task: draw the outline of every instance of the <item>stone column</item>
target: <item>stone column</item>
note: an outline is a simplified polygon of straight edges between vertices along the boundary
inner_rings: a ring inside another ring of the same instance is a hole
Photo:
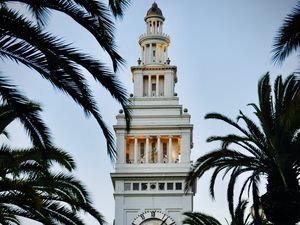
[[[169,147],[168,145],[169,149],[168,148],[169,152],[169,155],[168,160],[170,164],[172,161],[172,136],[169,136]]]
[[[141,62],[144,63],[144,48],[145,47],[141,46]]]
[[[156,43],[156,49],[155,62],[158,63],[159,61],[159,52],[158,43]]]
[[[150,23],[152,22],[148,22],[147,25],[147,34],[151,33],[150,32]]]
[[[148,96],[151,97],[151,75],[149,75],[148,78]]]
[[[125,163],[126,161],[126,136],[122,133],[118,133],[116,134],[117,148],[117,163]]]
[[[159,75],[156,75],[156,96],[159,96]]]
[[[158,161],[156,162],[161,163],[161,137],[159,136],[157,136],[157,152],[158,158],[157,159]]]
[[[166,55],[165,56],[167,61],[168,57],[168,48],[166,46]]]
[[[146,163],[149,163],[149,148],[150,150],[149,145],[149,136],[146,136],[146,148],[145,152],[146,154]]]
[[[138,139],[135,135],[134,140],[134,163],[137,163],[137,160],[138,156],[137,158],[138,154]]]
[[[143,54],[143,64],[146,64],[146,51],[147,49],[145,44]]]
[[[152,43],[148,44],[150,45],[149,48],[149,62],[151,65],[152,61]]]
[[[188,132],[184,132],[186,133],[182,133],[181,140],[181,162],[184,163],[190,163],[190,133]]]

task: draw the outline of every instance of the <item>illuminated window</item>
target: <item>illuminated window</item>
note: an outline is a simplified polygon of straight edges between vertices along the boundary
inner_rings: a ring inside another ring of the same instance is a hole
[[[164,96],[164,76],[159,76],[159,94],[160,96]]]
[[[140,144],[140,156],[143,157],[144,157],[145,153],[145,143],[143,142],[141,143]]]
[[[156,83],[152,83],[152,96],[155,96],[156,92]]]
[[[163,163],[167,163],[168,162],[168,158],[167,147],[167,145],[168,147],[167,142],[163,142]]]

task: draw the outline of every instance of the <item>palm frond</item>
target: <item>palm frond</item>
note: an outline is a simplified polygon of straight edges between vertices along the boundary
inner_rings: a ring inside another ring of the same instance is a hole
[[[183,220],[183,224],[196,225],[221,225],[221,224],[218,220],[211,216],[204,213],[196,212],[184,212],[183,215],[187,217]]]
[[[23,95],[17,90],[15,86],[10,83],[6,77],[0,76],[0,96],[3,102],[5,102],[12,110],[10,116],[10,121],[12,118],[11,116],[15,116],[15,118],[18,118],[23,125],[25,129],[28,133],[34,145],[45,149],[46,147],[51,145],[51,136],[49,130],[41,118],[40,114],[41,110],[40,106],[35,103],[31,102]],[[6,123],[2,124],[2,130],[6,127],[8,120]]]
[[[290,14],[286,16],[282,25],[279,29],[278,33],[274,40],[273,48],[272,53],[273,51],[273,58],[272,58],[275,63],[280,63],[282,62],[292,53],[300,46],[300,34],[299,36],[300,30],[300,2],[298,2],[296,6]]]
[[[131,0],[109,0],[109,5],[114,16],[117,17],[122,18],[124,14],[124,10],[130,5]]]

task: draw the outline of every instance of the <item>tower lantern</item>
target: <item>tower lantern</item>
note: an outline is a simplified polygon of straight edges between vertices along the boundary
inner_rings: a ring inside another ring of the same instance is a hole
[[[163,15],[156,2],[154,2],[151,7],[148,11],[145,18],[147,29],[146,33],[140,36],[139,43],[141,47],[141,59],[143,65],[156,64],[166,64],[168,57],[168,48],[170,41],[169,36],[163,33],[163,23],[165,19]]]
[[[137,61],[138,65],[131,68],[134,86],[134,91],[130,98],[132,102],[131,111],[131,131],[127,133],[124,113],[121,110],[117,116],[117,123],[114,127],[116,135],[118,157],[115,167],[115,171],[111,175],[114,187],[115,209],[115,225],[182,225],[182,213],[193,209],[193,197],[195,193],[194,189],[184,193],[185,179],[191,167],[190,156],[192,145],[192,136],[193,126],[190,122],[190,115],[179,103],[179,99],[175,91],[175,84],[177,80],[177,67],[170,64],[167,53],[171,38],[163,33],[163,23],[165,19],[155,1],[148,11],[145,20],[147,27],[147,32],[139,38],[142,53],[141,58]]]

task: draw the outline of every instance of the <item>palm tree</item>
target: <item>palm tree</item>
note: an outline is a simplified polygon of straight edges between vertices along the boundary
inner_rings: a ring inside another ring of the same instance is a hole
[[[273,49],[273,61],[276,62],[280,63],[284,61],[290,54],[298,50],[300,46],[300,3],[299,0],[296,6],[292,12],[288,15],[286,17],[283,24],[280,28],[274,42]]]
[[[300,220],[300,187],[299,183],[300,169],[300,102],[296,95],[300,93],[300,81],[296,79],[295,75],[289,75],[283,83],[281,75],[276,78],[274,86],[274,93],[273,97],[268,73],[259,81],[258,88],[259,104],[250,104],[254,109],[254,113],[257,118],[259,125],[241,112],[237,118],[238,122],[236,122],[225,116],[218,113],[211,113],[205,116],[208,119],[215,119],[223,121],[237,129],[242,134],[231,134],[224,136],[213,136],[208,138],[208,142],[217,141],[221,141],[221,147],[197,159],[188,177],[187,184],[192,185],[196,178],[200,178],[207,170],[214,169],[210,183],[210,193],[214,198],[214,187],[217,176],[224,170],[224,176],[230,174],[227,192],[228,203],[231,215],[233,215],[233,200],[235,183],[242,174],[247,177],[242,186],[239,199],[248,186],[248,194],[251,189],[255,212],[258,216],[258,209],[261,204],[267,219],[277,225],[283,224],[288,225],[294,224]],[[265,177],[267,181],[265,194],[259,197],[258,185],[262,177]],[[244,127],[239,124],[242,121],[246,126]]]
[[[218,220],[213,217],[203,213],[195,212],[187,212],[183,214],[187,217],[183,220],[183,224],[196,225],[221,225],[221,224]],[[245,213],[246,207],[248,203],[248,202],[244,200],[239,202],[239,203],[235,209],[233,216],[232,214],[231,223],[227,222],[228,225],[252,225],[254,221],[250,221],[250,214],[249,212],[247,216]]]
[[[26,149],[12,149],[5,145],[0,146],[0,224],[20,224],[19,218],[22,217],[40,222],[44,224],[61,224],[70,225],[85,224],[79,214],[81,211],[86,212],[93,216],[100,224],[104,224],[103,216],[93,207],[88,193],[86,189],[79,180],[75,179],[71,172],[75,169],[75,163],[72,157],[67,153],[53,146],[51,142],[41,146],[39,141],[36,146]],[[35,134],[29,131],[35,128],[35,121],[40,122],[37,124],[43,124],[39,117],[40,108],[37,104],[30,102],[16,91],[15,96],[18,100],[23,99],[23,102],[19,102],[23,111],[15,111],[15,107],[8,104],[0,104],[0,134],[8,136],[5,128],[13,121],[17,119],[23,122],[25,128],[32,137],[32,142],[34,143],[36,133],[42,137],[48,136],[48,134],[41,134],[42,130],[37,129]],[[60,166],[62,172],[56,172],[53,167],[55,165]],[[49,131],[45,125],[45,131]]]
[[[0,58],[11,60],[24,65],[38,72],[43,78],[47,80],[55,87],[68,95],[79,105],[83,108],[85,114],[93,116],[101,128],[107,141],[107,149],[109,156],[113,159],[116,155],[115,145],[112,134],[101,116],[96,102],[81,68],[86,69],[93,77],[98,82],[123,106],[128,130],[130,121],[129,110],[130,104],[128,100],[126,91],[114,73],[120,68],[124,61],[120,55],[116,52],[116,46],[114,40],[114,25],[111,14],[111,10],[115,17],[122,17],[124,8],[129,4],[130,0],[109,0],[109,7],[101,1],[95,0],[0,0]],[[50,11],[58,11],[70,17],[94,36],[100,46],[110,56],[113,66],[113,70],[89,55],[78,50],[58,37],[44,31]],[[21,4],[28,9],[29,13],[22,13],[14,8],[14,2]],[[7,85],[3,76],[0,76],[2,80],[1,89]]]
[[[89,195],[84,186],[70,174],[64,172],[56,173],[52,172],[54,164],[58,164],[71,172],[75,167],[73,159],[66,153],[54,147],[48,149],[47,154],[43,154],[41,150],[36,148],[24,149],[11,149],[7,146],[0,146],[0,224],[19,224],[19,218],[22,217],[40,222],[44,224],[64,224],[69,225],[85,224],[79,215],[80,211],[86,212],[90,214],[97,220],[99,224],[104,224],[104,220],[101,214],[97,210],[93,208]]]
[[[30,101],[24,96],[18,92],[13,85],[2,86],[0,94],[1,98],[0,111],[0,135],[9,136],[6,130],[7,126],[15,120],[19,120],[27,132],[34,146],[26,149],[12,149],[8,146],[4,145],[0,145],[0,224],[20,224],[19,218],[23,217],[40,222],[44,224],[67,224],[65,225],[85,224],[83,220],[78,216],[81,211],[89,213],[97,220],[99,224],[104,224],[103,216],[93,207],[88,193],[86,189],[79,180],[75,179],[71,172],[75,169],[75,163],[72,157],[67,153],[52,144],[51,136],[49,130],[41,119],[40,113],[41,109],[39,105]],[[61,168],[58,173],[58,166]],[[6,84],[10,83],[6,79]],[[0,79],[1,85],[3,80]]]

